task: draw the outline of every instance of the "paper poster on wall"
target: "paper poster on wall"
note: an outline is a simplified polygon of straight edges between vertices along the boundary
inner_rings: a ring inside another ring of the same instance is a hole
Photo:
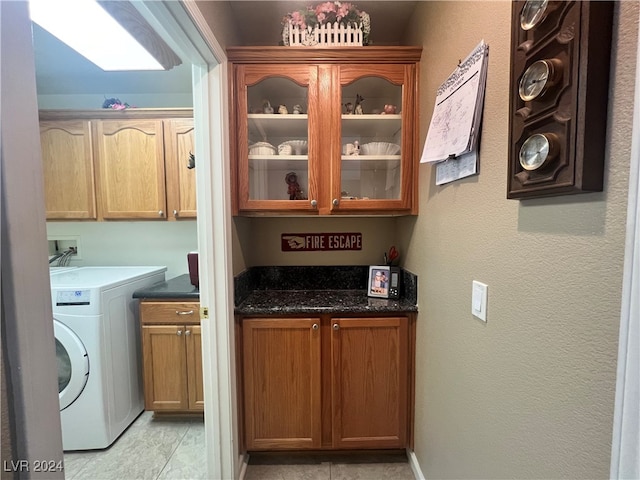
[[[461,61],[456,69],[440,86],[437,92],[435,105],[422,156],[421,163],[444,161],[452,157],[457,157],[475,150],[480,131],[480,125],[486,80],[488,57],[488,45],[482,40],[465,60]]]
[[[441,185],[473,175],[477,172],[477,153],[474,151],[467,154],[441,162],[436,164],[436,185]]]

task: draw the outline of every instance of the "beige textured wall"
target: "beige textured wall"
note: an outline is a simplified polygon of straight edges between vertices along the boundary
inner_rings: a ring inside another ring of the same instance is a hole
[[[272,218],[236,218],[233,254],[234,272],[241,271],[238,265],[251,266],[280,265],[370,265],[382,263],[384,253],[397,240],[397,228],[396,219],[391,217],[375,218],[358,218],[274,217]],[[362,233],[362,250],[350,251],[281,252],[281,233],[332,233],[334,232],[351,232]]]
[[[421,69],[421,147],[427,132],[437,87],[483,37],[490,47],[488,75],[482,134],[480,175],[441,187],[434,186],[434,167],[420,166],[420,213],[419,218],[398,220],[407,267],[419,275],[419,317],[417,327],[417,355],[415,452],[426,478],[608,478],[614,397],[632,119],[632,99],[635,78],[638,2],[616,2],[604,193],[524,201],[506,200],[510,18],[510,2],[420,2],[406,43],[424,45]],[[487,324],[471,316],[471,283],[474,279],[489,284]]]
[[[233,45],[238,45],[239,39],[236,32],[235,22],[231,15],[229,1],[196,0],[196,5],[201,12],[222,48]]]

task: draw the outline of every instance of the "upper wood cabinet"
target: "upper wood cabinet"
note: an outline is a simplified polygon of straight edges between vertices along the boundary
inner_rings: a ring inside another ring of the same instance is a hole
[[[194,129],[191,109],[133,109],[124,111],[98,110],[83,111],[65,110],[40,111],[41,137],[44,167],[47,219],[89,219],[108,220],[131,219],[165,219],[196,218],[195,169],[190,167],[189,156],[194,150]]]
[[[275,214],[339,215],[344,214],[417,214],[418,116],[418,75],[421,47],[298,48],[294,47],[234,47],[228,49],[233,87],[231,98],[233,201],[234,214],[250,215]]]
[[[162,120],[96,120],[95,125],[96,157],[96,169],[99,192],[101,217],[105,219],[138,218],[166,218],[166,208],[163,128]]]
[[[190,164],[190,155],[194,153],[194,128],[193,119],[171,119],[164,122],[165,158],[168,218],[174,220],[182,218],[196,218],[196,211],[195,167]]]
[[[96,219],[96,199],[92,153],[92,138],[89,120],[52,120],[40,122],[40,135],[42,150],[46,213],[46,219]]]

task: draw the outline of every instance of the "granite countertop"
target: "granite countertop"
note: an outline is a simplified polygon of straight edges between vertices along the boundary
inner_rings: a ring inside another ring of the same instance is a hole
[[[401,285],[401,297],[396,300],[368,297],[367,290],[369,266],[277,266],[253,267],[234,277],[234,291],[235,313],[242,316],[263,315],[340,313],[390,313],[417,312],[417,276],[403,269]]]
[[[310,267],[253,267],[234,277],[234,292],[235,314],[243,316],[296,314],[349,313],[388,313],[417,312],[417,277],[409,272],[403,270],[401,296],[398,300],[367,297],[368,266],[312,266]],[[133,294],[133,298],[158,300],[173,299],[199,300],[199,290],[191,284],[189,274],[184,274],[166,281],[136,290]],[[329,284],[334,288],[325,288]]]
[[[199,289],[191,284],[189,274],[184,274],[163,282],[158,283],[148,287],[144,287],[134,291],[133,298],[162,300],[163,299],[178,299],[199,300]]]
[[[416,312],[418,306],[404,298],[395,300],[367,297],[367,290],[355,290],[256,290],[250,293],[242,303],[235,308],[235,314],[242,315],[304,314],[338,313],[382,313],[405,312]]]

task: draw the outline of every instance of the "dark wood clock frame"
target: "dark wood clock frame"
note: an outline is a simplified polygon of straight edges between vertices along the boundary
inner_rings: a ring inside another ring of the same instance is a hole
[[[602,191],[604,167],[612,23],[613,19],[613,1],[549,1],[542,19],[531,30],[521,28],[520,15],[527,1],[513,1],[512,6],[509,142],[509,157],[507,199],[520,199]],[[519,94],[520,79],[530,65],[543,59],[552,60],[559,69],[555,84],[531,101],[523,101]],[[520,149],[527,138],[538,133],[551,135],[556,141],[557,155],[537,170],[527,170],[520,164]]]

